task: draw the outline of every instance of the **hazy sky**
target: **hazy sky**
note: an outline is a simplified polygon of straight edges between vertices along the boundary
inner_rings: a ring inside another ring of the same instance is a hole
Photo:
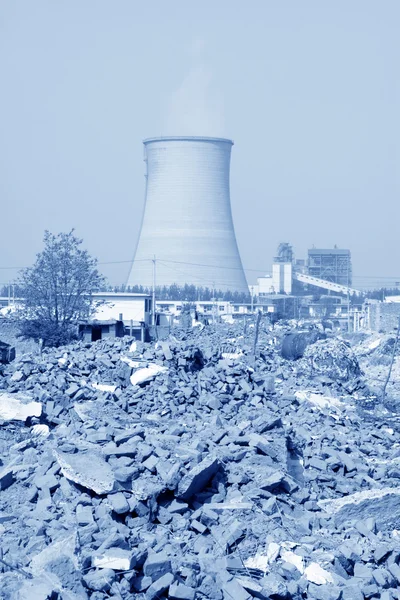
[[[0,0],[0,267],[30,266],[41,247],[45,228],[55,233],[74,227],[90,252],[102,263],[129,261],[133,256],[141,218],[144,196],[143,138],[167,134],[222,135],[234,139],[231,169],[231,200],[237,238],[249,283],[258,275],[250,269],[270,270],[271,260],[280,241],[293,243],[297,258],[303,258],[309,246],[351,248],[355,285],[374,286],[400,278],[399,250],[400,134],[400,73],[400,0],[192,0]],[[129,262],[100,266],[111,283],[123,283],[129,271]],[[13,278],[17,271],[0,269],[0,283]]]

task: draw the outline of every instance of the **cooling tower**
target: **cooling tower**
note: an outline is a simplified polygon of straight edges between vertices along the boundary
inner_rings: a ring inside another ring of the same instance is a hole
[[[156,259],[156,286],[193,284],[197,286],[244,292],[248,289],[236,241],[231,211],[229,185],[230,161],[232,141],[227,139],[203,137],[163,137],[144,140],[145,161],[147,166],[145,203],[141,229],[131,270],[127,284],[152,287],[152,258]]]

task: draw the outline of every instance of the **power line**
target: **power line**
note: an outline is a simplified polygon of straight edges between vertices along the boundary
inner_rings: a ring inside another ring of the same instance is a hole
[[[210,287],[210,279],[207,279],[182,270],[183,269],[178,269],[174,267],[172,267],[166,264],[162,261],[156,260],[161,264],[162,264],[169,269],[181,274],[188,276],[193,279],[194,278],[197,280],[206,282]],[[227,284],[218,283],[218,288],[225,287],[228,289],[231,289],[231,285]]]
[[[170,268],[166,263],[178,264],[182,265],[213,268],[227,270],[242,270],[242,267],[233,267],[229,266],[203,263],[199,263],[186,261],[180,261],[165,259],[157,259],[157,262],[159,262]],[[400,281],[400,275],[394,276],[370,275],[353,275],[352,279],[363,280],[369,279],[375,282],[388,282],[388,283]],[[100,262],[96,263],[100,266],[103,265],[128,264],[132,264],[134,262],[151,262],[155,259],[149,258],[134,260],[123,260]],[[28,267],[20,267],[0,266],[0,270],[22,270]],[[243,268],[244,271],[249,272],[262,272],[266,273],[266,270],[262,268]],[[196,278],[202,279],[200,276]]]

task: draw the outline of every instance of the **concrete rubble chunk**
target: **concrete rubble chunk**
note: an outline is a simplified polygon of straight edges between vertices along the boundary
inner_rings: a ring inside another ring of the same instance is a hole
[[[130,379],[132,385],[139,385],[146,382],[150,381],[155,378],[159,374],[168,371],[168,368],[155,364],[151,364],[146,367],[141,369],[136,370],[131,376]]]
[[[328,583],[333,583],[333,577],[331,573],[324,569],[317,563],[313,562],[308,565],[304,571],[305,576],[309,582],[319,585],[324,585]]]
[[[84,506],[80,504],[76,507],[76,518],[78,525],[83,526],[89,525],[93,523],[94,523],[93,515],[92,511],[92,507],[88,505]]]
[[[216,474],[220,467],[220,461],[214,456],[208,456],[192,469],[189,472],[179,483],[177,496],[182,500],[187,500],[204,489],[215,474]]]
[[[233,597],[236,600],[251,600],[252,598],[251,594],[243,587],[239,581],[235,579],[231,579],[231,580],[224,583],[222,590],[224,595],[224,599],[231,600]]]
[[[14,483],[15,479],[14,471],[12,465],[11,467],[7,467],[0,470],[0,490],[4,490],[11,486]]]
[[[112,569],[108,569],[104,568],[88,572],[83,576],[83,580],[86,586],[91,590],[99,592],[108,592],[111,588],[112,585],[115,580],[115,573]]]
[[[98,454],[91,452],[76,454],[68,454],[55,450],[54,455],[61,468],[61,472],[65,477],[73,482],[93,491],[97,494],[107,494],[113,490],[115,482],[113,471],[109,464]]]
[[[400,518],[400,488],[394,488],[386,487],[384,488],[361,491],[333,500],[321,500],[318,502],[319,506],[342,522],[352,520],[358,521],[363,520],[373,515],[379,528],[392,527]]]
[[[92,387],[96,390],[104,392],[113,393],[116,391],[117,387],[118,386],[113,385],[97,383],[98,382],[93,382],[92,385]]]
[[[117,493],[110,495],[109,498],[113,511],[117,514],[122,515],[127,513],[130,511],[130,507],[128,501],[122,492],[117,492]]]
[[[143,571],[145,576],[151,577],[153,581],[160,578],[167,573],[171,572],[171,561],[167,554],[163,552],[158,553],[153,553],[149,554],[145,563],[144,562]]]
[[[111,547],[92,556],[92,566],[100,569],[108,568],[117,571],[128,571],[135,566],[135,558],[133,552],[130,550],[117,547]]]
[[[0,392],[0,422],[17,421],[25,421],[30,417],[40,417],[42,412],[42,404],[39,402],[33,401],[31,397],[25,394],[12,394],[5,392]]]
[[[168,597],[172,600],[195,600],[195,589],[184,584],[175,582],[170,585]]]
[[[46,571],[49,564],[57,558],[64,557],[71,560],[74,566],[78,569],[78,560],[76,552],[77,542],[76,533],[75,533],[64,536],[48,545],[40,552],[34,555],[30,560],[29,569],[32,574],[39,575]]]
[[[152,583],[152,584],[148,589],[145,594],[146,600],[153,600],[158,599],[167,591],[174,580],[173,574],[167,573]]]

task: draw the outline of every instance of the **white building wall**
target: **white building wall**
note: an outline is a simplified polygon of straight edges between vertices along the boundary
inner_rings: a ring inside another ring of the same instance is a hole
[[[129,325],[131,320],[134,322],[144,322],[148,324],[150,320],[150,314],[148,310],[146,312],[146,299],[149,308],[150,297],[144,297],[126,294],[103,293],[93,294],[94,299],[104,303],[96,312],[93,318],[97,320],[107,320],[114,319],[118,320],[121,314],[125,325]]]
[[[291,263],[284,263],[283,266],[283,291],[287,294],[291,294],[292,292],[292,272],[293,268]]]
[[[274,263],[272,266],[272,281],[273,293],[280,293],[281,291],[281,264],[279,263]]]
[[[256,286],[258,289],[258,293],[261,294],[267,294],[274,293],[275,290],[271,289],[274,287],[273,281],[273,277],[271,276],[266,276],[264,277],[258,278],[258,286]]]

